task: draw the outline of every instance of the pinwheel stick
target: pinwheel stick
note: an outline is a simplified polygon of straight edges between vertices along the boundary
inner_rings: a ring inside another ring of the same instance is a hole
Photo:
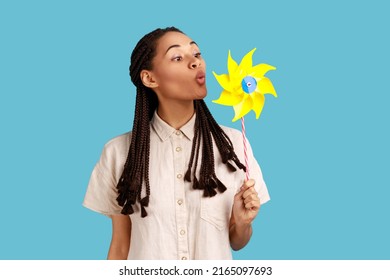
[[[244,154],[245,166],[246,168],[245,181],[248,181],[250,176],[249,169],[248,159],[247,150],[247,143],[245,127],[245,121],[244,117],[241,117],[242,136],[243,140]]]

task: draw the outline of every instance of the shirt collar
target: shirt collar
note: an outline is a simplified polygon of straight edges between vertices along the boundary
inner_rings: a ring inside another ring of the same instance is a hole
[[[151,120],[151,124],[153,128],[161,140],[164,141],[168,140],[171,135],[177,131],[178,131],[182,132],[185,137],[190,140],[192,140],[194,136],[194,127],[196,116],[195,112],[194,114],[189,121],[185,124],[178,130],[172,127],[159,117],[157,113],[157,110],[155,110],[154,114]]]

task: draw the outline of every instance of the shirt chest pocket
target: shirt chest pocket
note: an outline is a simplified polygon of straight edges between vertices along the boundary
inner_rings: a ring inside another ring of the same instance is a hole
[[[213,197],[201,197],[201,218],[221,231],[228,227],[229,225],[232,207],[233,202],[234,198],[234,194],[231,189],[227,189],[224,193],[218,193]]]

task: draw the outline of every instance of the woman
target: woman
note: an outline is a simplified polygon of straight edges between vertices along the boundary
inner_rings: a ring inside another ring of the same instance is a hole
[[[146,35],[138,42],[131,56],[130,76],[137,89],[135,114],[132,132],[114,138],[105,145],[100,159],[93,171],[83,205],[112,218],[112,238],[107,259],[232,259],[230,248],[238,250],[247,245],[252,233],[252,222],[257,215],[261,204],[270,200],[260,169],[249,146],[249,165],[253,179],[244,183],[243,151],[241,133],[233,129],[219,126],[212,117],[203,100],[207,93],[205,81],[206,64],[196,43],[176,28],[157,29]]]

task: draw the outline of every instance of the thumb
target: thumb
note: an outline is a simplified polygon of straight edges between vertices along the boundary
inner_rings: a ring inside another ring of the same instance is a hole
[[[244,182],[244,183],[240,188],[239,190],[236,194],[234,198],[236,200],[237,200],[241,199],[244,192],[249,188],[255,185],[255,181],[252,179],[247,180],[249,181]]]

